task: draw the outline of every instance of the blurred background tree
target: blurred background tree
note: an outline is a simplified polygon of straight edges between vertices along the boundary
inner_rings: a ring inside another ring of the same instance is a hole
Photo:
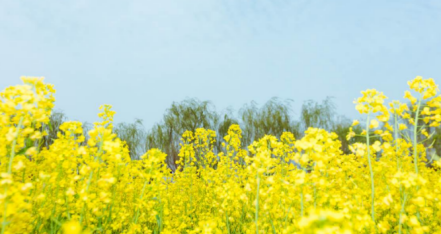
[[[125,141],[130,152],[130,157],[133,159],[140,159],[140,156],[146,152],[148,148],[145,143],[147,135],[146,131],[142,124],[142,120],[136,119],[134,123],[119,123],[114,127],[114,131],[121,140]]]
[[[62,123],[66,121],[67,120],[67,116],[60,110],[53,110],[51,115],[49,119],[49,123],[47,125],[43,126],[43,130],[46,130],[47,134],[47,135],[43,137],[41,143],[40,142],[40,147],[49,147],[57,137],[57,134]]]
[[[197,128],[204,128],[214,130],[217,135],[214,149],[215,153],[221,152],[223,139],[232,124],[239,124],[243,132],[242,148],[246,149],[246,147],[266,134],[271,134],[279,138],[284,131],[292,132],[297,139],[303,137],[305,130],[310,127],[321,128],[331,132],[335,132],[342,144],[341,148],[344,153],[350,153],[349,145],[355,142],[363,142],[365,138],[357,136],[348,141],[346,137],[352,124],[352,120],[336,113],[336,109],[331,97],[327,97],[324,101],[318,102],[309,99],[303,103],[297,119],[292,110],[292,100],[281,100],[273,97],[261,106],[254,102],[246,104],[236,112],[231,109],[218,113],[211,102],[194,99],[186,99],[180,102],[174,102],[165,112],[161,120],[148,130],[146,130],[141,120],[137,119],[132,123],[121,123],[115,124],[114,130],[120,139],[126,142],[132,159],[137,159],[149,149],[158,148],[167,154],[166,163],[172,171],[176,170],[176,162],[179,158],[178,154],[180,149],[181,135],[187,130],[194,132]],[[41,146],[48,147],[57,137],[57,133],[61,124],[68,119],[62,111],[55,110],[50,118],[50,123],[44,127],[49,134],[42,139]],[[419,121],[420,129],[425,128],[429,134],[433,134],[433,138],[423,143],[427,146],[433,146],[428,151],[428,157],[437,159],[441,152],[441,127],[434,128],[426,126],[423,121]],[[85,121],[83,128],[86,140],[83,144],[87,144],[87,133],[93,126]],[[363,126],[359,125],[352,127],[357,134],[361,133]],[[414,112],[410,115],[415,116]]]
[[[241,120],[240,124],[243,132],[243,138],[242,142],[243,146],[249,146],[253,141],[257,140],[267,134],[273,135],[279,138],[283,132],[292,132],[296,137],[300,136],[299,122],[294,121],[291,108],[292,100],[281,101],[277,98],[272,98],[261,107],[260,109],[254,101],[245,105],[240,109],[239,114]]]
[[[178,160],[179,146],[181,135],[186,131],[194,131],[198,128],[203,128],[215,130],[219,122],[219,117],[211,102],[207,101],[200,101],[196,99],[187,99],[181,102],[173,102],[170,108],[167,109],[161,122],[153,126],[147,133],[145,141],[145,146],[147,149],[154,148],[159,148],[167,154],[166,162],[171,170],[176,170],[176,161]]]

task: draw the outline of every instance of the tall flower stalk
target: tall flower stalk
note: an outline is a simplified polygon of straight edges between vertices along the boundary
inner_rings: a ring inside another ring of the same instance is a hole
[[[382,93],[374,89],[368,89],[368,90],[360,92],[364,95],[358,99],[353,103],[357,103],[356,108],[361,114],[367,114],[366,126],[364,132],[366,139],[366,144],[368,164],[370,172],[371,194],[371,217],[373,222],[375,223],[375,186],[373,164],[371,157],[370,129],[375,129],[379,127],[379,123],[377,120],[384,122],[388,121],[389,117],[389,112],[384,103],[384,99],[388,98]],[[371,119],[371,115],[379,113],[375,119]]]
[[[370,133],[369,129],[370,125],[370,113],[368,113],[367,117],[366,130],[366,134],[367,156],[370,173],[371,185],[371,216],[374,223],[375,223],[375,191],[374,178],[374,174],[372,166],[371,158],[370,145]]]

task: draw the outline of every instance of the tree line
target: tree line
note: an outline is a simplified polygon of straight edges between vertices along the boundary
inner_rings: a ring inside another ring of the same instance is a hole
[[[364,138],[360,137],[355,137],[348,141],[346,137],[352,124],[350,119],[337,113],[333,99],[329,97],[320,102],[308,100],[303,103],[298,118],[294,117],[291,100],[281,100],[273,97],[260,107],[255,101],[244,105],[236,112],[228,109],[219,113],[212,102],[195,99],[186,99],[180,102],[173,102],[165,112],[161,120],[148,130],[143,125],[142,120],[137,119],[131,123],[115,123],[114,131],[120,139],[126,142],[132,159],[137,159],[149,149],[158,148],[167,154],[166,162],[170,169],[176,170],[176,162],[179,158],[178,154],[180,149],[181,135],[186,131],[194,131],[198,128],[212,129],[216,132],[216,142],[213,150],[218,153],[222,151],[223,138],[232,124],[239,124],[243,132],[242,147],[246,149],[252,142],[268,134],[280,137],[283,132],[292,132],[297,139],[302,137],[304,131],[310,127],[321,128],[331,132],[335,132],[342,144],[342,151],[350,154],[349,145],[355,142],[362,142]],[[55,139],[60,125],[68,119],[62,111],[55,111],[52,115],[47,130],[48,134],[45,139],[43,144],[47,146]],[[428,131],[433,135],[432,147],[434,152],[439,155],[441,151],[441,128],[432,128]],[[92,128],[92,124],[84,123],[83,126],[85,133]],[[362,126],[358,125],[353,128],[356,133],[362,132]]]

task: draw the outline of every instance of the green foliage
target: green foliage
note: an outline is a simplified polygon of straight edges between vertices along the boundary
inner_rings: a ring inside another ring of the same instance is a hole
[[[291,99],[283,102],[276,98],[272,98],[259,109],[255,102],[248,103],[241,109],[239,113],[241,120],[240,124],[243,131],[243,145],[248,145],[264,136],[264,135],[269,134],[280,137],[282,133],[287,131],[292,132],[297,136],[299,136],[299,124],[293,120],[291,112]]]
[[[47,134],[47,135],[43,137],[40,146],[45,147],[49,147],[57,137],[57,133],[59,132],[59,128],[63,122],[67,121],[67,116],[60,110],[54,110],[51,115],[50,118],[49,122],[47,125],[43,126],[43,130],[46,130]]]
[[[173,102],[170,108],[166,110],[162,121],[154,126],[147,134],[146,139],[146,148],[158,148],[167,153],[167,163],[172,170],[176,169],[176,162],[178,159],[179,146],[181,135],[187,130],[194,132],[197,128],[215,129],[219,119],[218,115],[214,109],[214,106],[208,101],[200,101],[196,99],[187,99],[181,102]]]
[[[217,135],[214,150],[216,154],[222,150],[221,145],[229,127],[233,124],[239,124],[243,132],[242,146],[248,145],[268,134],[280,137],[283,132],[292,132],[297,139],[301,138],[305,130],[310,127],[322,128],[328,131],[335,132],[342,144],[343,152],[350,153],[348,145],[355,142],[363,142],[363,137],[355,136],[349,142],[346,137],[353,122],[344,116],[337,116],[332,98],[328,97],[320,103],[310,100],[305,101],[300,112],[300,120],[294,119],[291,106],[292,100],[282,101],[274,97],[260,107],[254,102],[244,105],[235,115],[233,110],[229,109],[220,114],[215,109],[214,105],[208,101],[200,101],[196,99],[189,99],[179,102],[174,102],[165,112],[161,121],[146,131],[140,119],[132,123],[120,123],[115,125],[115,131],[119,138],[126,142],[132,159],[137,159],[150,148],[158,148],[167,154],[166,162],[170,169],[175,170],[181,141],[181,135],[187,130],[194,132],[197,128],[213,129]],[[49,145],[56,136],[59,127],[67,118],[62,112],[58,111],[51,116],[51,123],[48,127],[50,133],[45,137],[44,145]],[[441,150],[441,128],[429,129],[429,131],[434,133],[433,151],[439,155]],[[93,126],[84,122],[83,128],[87,139],[87,132]],[[358,125],[352,128],[357,135],[362,132],[362,126]]]
[[[139,159],[141,155],[145,153],[147,150],[145,142],[146,136],[147,134],[142,124],[142,120],[137,119],[134,123],[120,123],[115,126],[114,131],[120,139],[124,141],[127,145],[130,152],[131,159]]]
[[[300,120],[305,131],[310,127],[321,128],[326,130],[330,130],[333,126],[335,118],[335,106],[333,102],[331,97],[328,97],[320,103],[316,102],[312,100],[305,101],[302,106]]]
[[[428,160],[427,164],[430,165],[434,160],[438,160],[441,154],[441,127],[431,127],[426,124],[421,118],[418,122],[417,130],[421,133],[423,129],[432,137],[427,137],[422,134],[417,134],[417,141],[422,143],[426,147],[427,151],[426,157]],[[407,105],[410,111],[410,116],[415,119],[417,111],[412,108],[412,104],[409,102]],[[418,113],[420,117],[422,112],[424,107],[428,107],[426,100],[421,103],[421,107]],[[413,138],[407,134],[400,136],[407,139]],[[405,123],[410,129],[413,125],[407,121]]]
[[[346,136],[348,135],[349,131],[349,127],[351,127],[352,121],[347,118],[343,116],[339,116],[332,121],[331,132],[333,132],[337,134],[340,141],[342,145],[341,147],[343,152],[346,154],[350,153],[349,147],[350,143],[347,139]],[[362,140],[364,139],[359,139]]]
[[[441,127],[439,127],[434,129],[433,136],[432,147],[433,147],[429,152],[429,153],[428,157],[430,161],[437,160],[440,158],[441,152]]]
[[[227,112],[221,115],[218,119],[218,123],[216,128],[217,130],[217,141],[215,147],[216,152],[220,152],[221,150],[221,143],[223,139],[227,134],[229,127],[234,124],[239,124],[239,122],[234,116],[234,114],[232,114],[232,110],[227,110]]]

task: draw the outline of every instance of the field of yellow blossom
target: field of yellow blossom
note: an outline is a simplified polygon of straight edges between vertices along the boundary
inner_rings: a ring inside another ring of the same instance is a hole
[[[217,153],[212,149],[217,133],[208,129],[198,129],[194,132],[186,131],[182,138],[177,171],[171,173],[164,162],[166,155],[158,149],[151,149],[138,160],[131,160],[127,146],[113,131],[113,117],[115,113],[109,105],[103,105],[99,114],[102,121],[95,123],[86,140],[80,122],[66,122],[62,124],[56,140],[48,147],[42,145],[55,99],[53,86],[44,83],[42,78],[22,77],[23,84],[4,89],[0,95],[0,204],[1,234],[32,233],[287,233],[441,233],[441,181],[440,162],[428,157],[427,150],[430,146],[431,136],[427,130],[441,124],[441,96],[437,96],[438,88],[433,79],[418,77],[408,82],[409,88],[404,97],[411,105],[395,101],[386,104],[386,96],[377,90],[367,89],[355,102],[356,107],[366,122],[362,124],[355,120],[353,126],[360,124],[364,129],[362,133],[349,132],[348,139],[360,135],[365,139],[364,143],[355,143],[350,146],[352,154],[344,154],[336,134],[322,129],[309,128],[301,139],[296,139],[292,133],[286,132],[279,137],[267,135],[245,148],[241,143],[241,128],[233,124],[224,139],[222,152]]]

